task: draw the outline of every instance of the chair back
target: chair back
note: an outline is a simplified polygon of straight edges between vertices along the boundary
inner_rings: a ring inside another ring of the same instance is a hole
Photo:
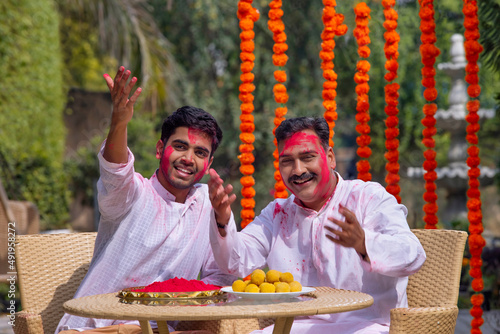
[[[436,229],[414,229],[412,231],[419,239],[426,253],[427,258],[421,269],[416,273],[410,276],[407,288],[408,304],[409,307],[422,307],[452,305],[456,305],[458,300],[460,278],[462,266],[463,255],[464,249],[468,234],[463,231]]]
[[[93,254],[96,232],[89,233],[51,234],[21,235],[16,236],[16,263],[22,310],[24,311],[41,315],[44,333],[53,333],[64,313],[62,306],[64,302],[72,298],[87,272]]]
[[[0,244],[2,245],[0,248],[0,282],[8,283],[7,282],[8,277],[7,272],[12,272],[12,270],[9,270],[8,263],[8,237],[14,234],[8,234],[14,232],[16,227],[14,215],[11,208],[10,208],[8,199],[5,191],[0,180]]]

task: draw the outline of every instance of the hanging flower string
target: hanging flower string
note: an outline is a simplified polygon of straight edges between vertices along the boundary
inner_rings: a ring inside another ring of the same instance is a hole
[[[241,71],[242,73],[240,77],[241,83],[239,89],[240,93],[239,98],[241,102],[240,129],[240,139],[242,143],[239,147],[240,154],[238,157],[241,163],[240,172],[244,175],[240,180],[242,187],[241,193],[243,197],[241,201],[241,227],[244,228],[252,221],[255,216],[254,207],[255,209],[255,191],[253,187],[255,183],[253,176],[254,170],[253,163],[255,159],[253,153],[254,148],[253,144],[255,139],[253,132],[255,128],[253,115],[254,107],[253,102],[254,98],[253,93],[255,87],[253,83],[254,77],[253,70],[255,58],[254,51],[254,23],[259,19],[259,13],[256,9],[252,7],[252,0],[240,0],[238,4],[237,16],[239,20],[239,24],[241,31],[240,36],[241,42],[240,47]]]
[[[384,47],[384,51],[386,58],[385,68],[389,71],[384,75],[385,80],[388,82],[385,87],[385,99],[386,103],[385,112],[387,116],[385,134],[386,140],[385,144],[387,151],[384,155],[387,161],[385,169],[388,173],[385,179],[386,183],[386,190],[397,198],[398,203],[401,203],[399,180],[400,180],[399,171],[399,142],[398,138],[399,134],[398,104],[399,90],[399,84],[393,82],[397,77],[397,72],[399,65],[397,60],[399,55],[398,48],[400,37],[396,31],[398,15],[394,8],[395,4],[395,0],[383,0],[382,4],[384,8],[384,12],[385,20],[383,25],[386,30],[384,37],[386,41]]]
[[[366,60],[360,60],[357,64],[357,71],[354,77],[356,84],[357,104],[356,108],[357,112],[356,119],[358,123],[356,130],[359,134],[356,141],[358,145],[357,154],[361,159],[357,162],[358,179],[366,181],[370,181],[372,178],[370,171],[370,165],[368,159],[371,155],[371,149],[367,146],[371,143],[369,120],[370,120],[369,109],[369,99],[368,95],[369,87],[369,77],[370,63]],[[353,32],[358,45],[358,55],[362,58],[368,58],[370,54],[370,50],[368,46],[370,42],[368,23],[370,18],[370,9],[363,1],[354,7],[356,27]]]
[[[437,166],[436,158],[435,145],[436,123],[435,114],[437,110],[437,104],[431,103],[437,99],[437,91],[435,87],[435,76],[436,72],[434,66],[437,57],[440,53],[439,49],[434,45],[437,40],[435,32],[435,26],[433,0],[419,0],[420,6],[419,14],[420,18],[421,42],[420,50],[423,67],[421,71],[422,73],[422,84],[425,88],[424,93],[424,99],[428,102],[423,108],[424,117],[422,123],[425,127],[422,133],[423,137],[422,142],[427,149],[424,153],[425,160],[423,164],[425,185],[425,191],[423,198],[427,203],[423,206],[425,226],[426,229],[435,229],[438,222],[437,212],[438,210],[437,201],[436,184],[437,174],[435,170]]]
[[[273,64],[279,68],[274,71],[274,77],[277,82],[274,86],[273,91],[275,101],[280,105],[275,110],[273,136],[276,129],[286,117],[287,109],[285,105],[288,100],[287,90],[285,84],[287,77],[284,67],[287,63],[288,57],[285,53],[288,48],[286,41],[287,37],[284,31],[285,27],[284,23],[281,19],[284,13],[282,9],[282,0],[272,0],[269,5],[270,8],[269,13],[268,28],[273,34],[274,45],[273,48],[274,55],[272,56]],[[281,177],[279,170],[279,157],[276,138],[274,139],[275,149],[273,153],[275,170],[274,175],[275,180],[274,193],[274,198],[287,198],[288,194],[286,187]]]
[[[337,84],[337,75],[333,69],[334,65],[333,61],[335,44],[334,37],[344,35],[347,31],[347,26],[343,24],[344,16],[335,12],[336,2],[335,0],[323,0],[324,8],[322,18],[324,26],[324,29],[321,35],[322,41],[323,41],[321,45],[322,49],[319,54],[322,61],[321,66],[323,72],[323,76],[326,81],[323,84],[323,90],[322,95],[323,101],[323,105],[325,109],[324,117],[329,125],[330,133],[330,147],[334,146],[333,138],[334,132],[335,122],[338,116],[336,111],[337,107],[335,99],[337,94],[336,92]]]
[[[476,334],[481,333],[480,326],[485,322],[482,318],[482,310],[481,306],[484,300],[484,296],[480,293],[484,288],[484,284],[482,276],[482,261],[481,257],[482,251],[485,245],[485,241],[482,235],[483,231],[481,201],[480,197],[479,182],[480,171],[479,166],[480,163],[477,132],[479,131],[479,118],[478,111],[480,107],[479,97],[481,90],[478,77],[479,67],[477,63],[479,56],[483,49],[478,40],[480,36],[478,26],[479,24],[477,2],[474,0],[465,0],[463,8],[465,33],[465,42],[464,44],[467,63],[465,80],[469,85],[467,91],[470,99],[466,105],[468,113],[465,120],[468,122],[466,139],[469,143],[467,163],[469,169],[468,173],[469,179],[469,188],[467,192],[468,199],[467,203],[469,224],[469,249],[471,256],[469,273],[473,279],[471,284],[472,288],[476,293],[471,298],[471,302],[473,306],[469,313],[474,317],[471,321],[471,333]]]

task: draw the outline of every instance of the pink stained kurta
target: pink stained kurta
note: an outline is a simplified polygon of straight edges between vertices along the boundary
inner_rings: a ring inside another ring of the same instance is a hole
[[[305,320],[295,320],[291,333],[316,333],[315,329],[325,332],[357,333],[363,331],[359,324],[363,323],[377,333],[388,332],[390,320],[390,309],[398,307],[407,307],[406,285],[408,281],[407,276],[417,271],[425,261],[425,252],[418,239],[410,230],[406,220],[407,210],[405,206],[399,204],[380,184],[358,180],[346,181],[337,174],[339,180],[333,195],[319,212],[303,207],[293,195],[286,199],[276,199],[263,209],[260,215],[241,232],[237,232],[233,216],[228,224],[226,237],[221,237],[216,226],[214,214],[212,214],[210,238],[215,258],[221,269],[243,278],[255,269],[267,267],[283,272],[291,272],[296,280],[304,286],[327,286],[335,288],[359,291],[370,294],[374,299],[374,304],[366,309],[342,313],[312,316]],[[331,217],[341,220],[346,220],[338,211],[340,205],[353,211],[365,232],[365,243],[369,261],[365,261],[353,248],[348,248],[338,245],[327,239],[325,225],[337,227],[326,218]]]
[[[184,204],[175,202],[175,197],[160,184],[155,173],[149,180],[134,172],[134,156],[129,150],[129,161],[125,164],[114,164],[105,160],[99,153],[100,171],[100,178],[97,185],[99,207],[101,215],[93,257],[89,270],[76,293],[75,298],[90,295],[117,292],[124,288],[148,285],[156,281],[163,281],[176,277],[188,279],[197,279],[199,274],[203,282],[222,286],[231,284],[235,277],[221,273],[214,260],[209,241],[209,218],[212,208],[209,198],[207,185],[197,184],[192,188]],[[137,324],[139,322],[101,319],[92,319],[65,314],[61,320],[56,331],[71,329],[79,330],[107,326],[120,323]]]

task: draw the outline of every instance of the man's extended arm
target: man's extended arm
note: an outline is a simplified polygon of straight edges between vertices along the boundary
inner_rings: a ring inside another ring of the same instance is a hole
[[[133,77],[127,85],[131,72],[121,66],[113,80],[108,74],[103,74],[111,94],[113,108],[110,127],[102,156],[108,161],[114,163],[125,163],[128,161],[127,140],[127,126],[133,115],[133,108],[142,90],[140,86],[129,99],[128,97],[137,81],[137,77]]]

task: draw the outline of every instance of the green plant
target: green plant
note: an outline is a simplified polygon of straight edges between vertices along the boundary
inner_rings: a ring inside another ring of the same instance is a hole
[[[0,72],[2,76],[0,91],[0,154],[0,176],[10,199],[34,201],[40,211],[42,228],[62,227],[67,219],[69,197],[67,192],[66,179],[62,167],[65,132],[62,118],[62,114],[65,98],[62,86],[61,63],[58,28],[58,16],[53,1],[47,0],[20,1],[9,0],[0,2],[0,12],[4,13],[0,22]]]

